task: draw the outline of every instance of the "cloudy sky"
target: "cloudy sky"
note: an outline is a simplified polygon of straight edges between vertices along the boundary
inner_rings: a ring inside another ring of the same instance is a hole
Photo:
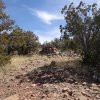
[[[17,25],[24,29],[25,30],[30,30],[34,32],[38,37],[39,35],[39,39],[42,44],[45,41],[49,41],[55,38],[60,37],[59,26],[62,24],[64,24],[64,19],[62,14],[61,16],[61,10],[66,3],[67,5],[71,3],[72,2],[74,2],[76,6],[81,0],[4,0],[4,1],[6,5],[6,9],[7,13],[11,16],[11,19],[15,20]],[[100,0],[82,0],[88,4],[97,3],[99,7],[100,3]]]

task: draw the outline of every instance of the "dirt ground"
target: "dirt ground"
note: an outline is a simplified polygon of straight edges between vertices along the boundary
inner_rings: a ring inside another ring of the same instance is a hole
[[[87,71],[85,70],[87,69],[82,68],[80,62],[79,64],[79,60],[80,58],[76,56],[77,57],[59,56],[54,56],[52,57],[48,56],[44,56],[34,55],[30,57],[20,56],[16,56],[12,57],[11,62],[12,63],[5,66],[6,67],[1,67],[0,70],[0,100],[100,100],[100,84],[92,80]]]

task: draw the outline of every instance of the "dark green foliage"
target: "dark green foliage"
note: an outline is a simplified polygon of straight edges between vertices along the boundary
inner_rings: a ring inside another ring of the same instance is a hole
[[[4,10],[5,10],[5,6],[2,0],[0,0],[0,66],[2,66],[6,64],[10,61],[10,57],[5,54],[7,45],[9,40],[8,39],[8,35],[7,31],[10,31],[13,27],[14,21],[12,20],[10,20],[9,16],[6,14]]]
[[[20,55],[25,55],[31,53],[29,52],[34,52],[38,51],[39,43],[38,38],[33,32],[29,31],[25,31],[19,27],[15,27],[14,25],[14,21],[10,19],[10,18],[5,12],[5,6],[3,2],[3,0],[0,0],[0,66],[1,66],[9,62],[10,61],[10,57],[8,55],[14,54],[16,52]]]
[[[0,0],[0,34],[2,32],[11,30],[13,27],[14,21],[9,18],[9,17],[5,12],[5,6],[3,2],[3,0]]]
[[[61,39],[57,38],[55,38],[52,42],[51,40],[51,44],[57,48],[57,49],[62,51],[64,44],[64,43]]]
[[[91,43],[89,47],[87,52],[84,52],[86,53],[82,55],[84,55],[83,58],[83,62],[89,65],[90,64],[92,64],[92,66],[100,66],[100,35],[99,33],[97,38],[96,36],[93,40],[92,42],[91,40]]]
[[[75,41],[76,45],[76,49],[77,48],[80,50],[83,57],[83,62],[91,66],[99,66],[100,64],[100,55],[99,57],[100,53],[100,9],[98,9],[96,4],[91,5],[87,5],[83,2],[81,1],[77,7],[76,8],[72,2],[69,6],[65,6],[62,10],[62,14],[63,13],[65,18],[66,24],[64,27],[60,26],[61,32],[63,35],[65,39],[67,35],[67,38],[71,37],[70,36],[70,35],[73,36],[76,42]],[[73,44],[71,40],[71,45]],[[71,47],[72,49],[72,46]]]
[[[3,54],[2,56],[0,53],[0,66],[4,66],[5,64],[10,63],[10,61],[11,57]]]
[[[54,40],[50,42],[53,46],[55,46],[58,50],[62,51],[71,50],[76,51],[76,46],[77,46],[74,39],[63,39],[65,38],[59,39],[55,38]]]
[[[23,55],[31,53],[29,52],[34,52],[38,50],[39,45],[38,38],[33,32],[29,31],[24,31],[20,28],[18,27],[14,29],[11,33],[10,35],[9,33],[9,39],[8,50],[8,54],[11,54],[14,53],[16,50],[20,56],[21,53]]]

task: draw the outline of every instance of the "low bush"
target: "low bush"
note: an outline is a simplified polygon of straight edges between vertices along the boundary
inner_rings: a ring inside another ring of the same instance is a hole
[[[6,65],[8,63],[10,63],[10,59],[11,57],[3,54],[1,55],[0,56],[0,67]]]

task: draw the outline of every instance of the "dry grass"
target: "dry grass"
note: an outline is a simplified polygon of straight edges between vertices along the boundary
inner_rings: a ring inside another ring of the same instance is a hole
[[[32,55],[34,56],[12,56],[11,61],[11,63],[6,65],[7,66],[2,67],[5,68],[7,70],[11,69],[9,70],[13,69],[17,69],[15,68],[20,69],[21,65],[23,65],[23,64],[28,62],[28,60],[30,60],[34,63],[37,61],[42,61],[40,62],[44,61],[48,63],[52,63],[50,62],[53,61],[59,62],[60,65],[61,63],[61,67],[64,63],[62,62],[70,61],[68,62],[73,61],[80,59],[78,58],[80,57],[74,57],[74,58],[63,56],[64,57],[58,56],[51,57],[36,55]]]
[[[79,59],[79,57],[74,57],[74,58],[63,56],[64,57],[58,56],[49,57],[47,56],[34,55],[32,56],[12,56],[11,61],[11,63],[6,65],[6,66],[1,67],[0,70],[0,75],[1,77],[3,72],[3,75],[7,75],[5,74],[9,75],[10,72],[13,72],[14,74],[14,71],[20,71],[22,68],[25,69],[25,66],[28,66],[29,69],[34,69],[34,66],[41,66],[41,67],[46,64],[48,65],[53,61],[57,62],[58,65],[62,67],[66,65],[65,61],[66,62],[70,61],[68,62],[74,61]]]

